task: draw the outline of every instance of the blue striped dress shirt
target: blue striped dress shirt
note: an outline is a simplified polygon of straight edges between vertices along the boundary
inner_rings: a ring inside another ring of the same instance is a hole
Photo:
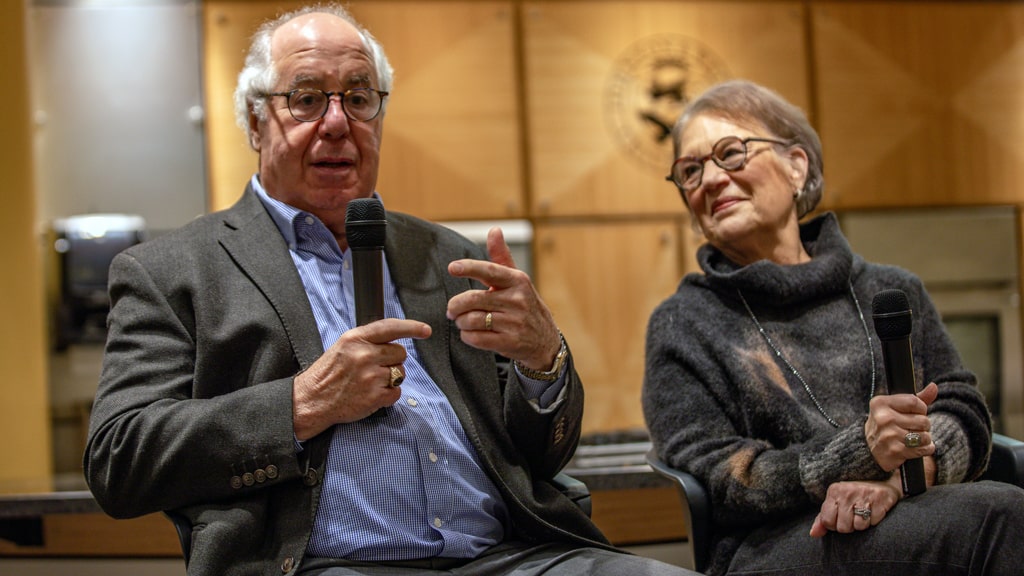
[[[401,399],[392,407],[364,420],[334,426],[320,501],[308,550],[310,555],[368,561],[403,560],[438,556],[460,558],[473,557],[503,540],[508,514],[499,492],[483,470],[477,456],[446,397],[423,367],[411,338],[398,340],[408,351]],[[356,326],[350,249],[342,254],[331,232],[314,216],[269,197],[255,175],[251,183],[284,237],[309,298],[325,350],[343,333]],[[564,378],[552,385],[523,378],[526,393],[544,407],[562,388]],[[386,264],[384,270],[385,317],[405,318]]]

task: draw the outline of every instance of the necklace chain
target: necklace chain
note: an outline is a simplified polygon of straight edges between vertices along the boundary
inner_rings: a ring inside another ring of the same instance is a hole
[[[817,409],[833,427],[839,428],[839,424],[827,413],[812,391],[808,384],[799,372],[782,353],[759,322],[740,290],[736,288],[740,299],[759,332],[766,342],[776,355],[789,369],[802,385]],[[861,306],[850,281],[849,289],[867,339],[867,347],[869,351],[871,362],[871,386],[869,400],[874,396],[876,383],[876,375],[875,358],[871,340],[871,336]]]

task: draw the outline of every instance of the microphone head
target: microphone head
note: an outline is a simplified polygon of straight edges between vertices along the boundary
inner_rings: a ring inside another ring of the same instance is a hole
[[[349,201],[346,212],[346,235],[349,246],[353,249],[364,249],[383,248],[386,234],[386,224],[385,211],[379,199],[375,198],[360,198]]]
[[[907,338],[912,332],[912,314],[907,296],[901,289],[888,289],[877,293],[872,300],[872,312],[876,333],[882,341]]]

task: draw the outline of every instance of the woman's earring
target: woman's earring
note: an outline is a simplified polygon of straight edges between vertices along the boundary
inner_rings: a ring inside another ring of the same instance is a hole
[[[802,188],[797,188],[793,193],[793,199],[798,201],[803,191]]]

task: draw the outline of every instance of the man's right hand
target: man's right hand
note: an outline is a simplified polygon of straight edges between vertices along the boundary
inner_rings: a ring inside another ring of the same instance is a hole
[[[383,319],[347,331],[319,358],[306,370],[295,377],[293,388],[293,425],[296,438],[302,442],[311,438],[335,424],[357,421],[395,403],[401,396],[400,388],[391,386],[391,366],[401,366],[406,358],[405,347],[393,341],[407,337],[422,339],[431,335],[430,325],[415,320]]]

